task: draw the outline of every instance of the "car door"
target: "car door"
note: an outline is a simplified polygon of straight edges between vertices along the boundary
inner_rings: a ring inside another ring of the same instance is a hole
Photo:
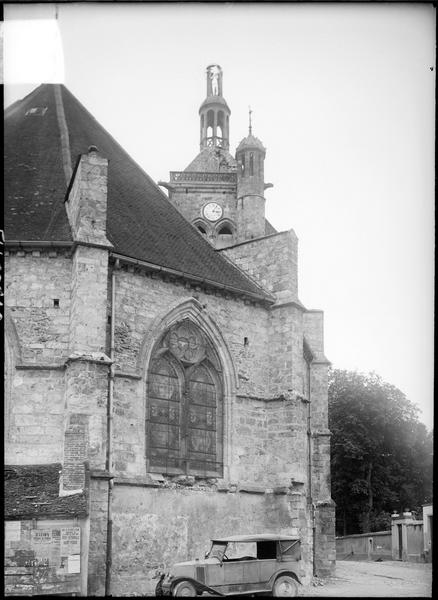
[[[257,564],[258,561],[254,559],[248,560],[238,560],[224,561],[223,565],[224,575],[224,583],[223,592],[244,592],[254,590],[260,590],[259,576],[259,572]]]
[[[263,588],[266,588],[268,582],[273,574],[278,570],[279,566],[279,561],[276,559],[265,559],[257,561],[258,573],[258,578],[260,583]]]
[[[218,564],[207,564],[205,568],[205,572],[206,576],[205,579],[205,584],[210,587],[216,589],[220,591],[224,584],[224,572],[223,563],[218,561]]]

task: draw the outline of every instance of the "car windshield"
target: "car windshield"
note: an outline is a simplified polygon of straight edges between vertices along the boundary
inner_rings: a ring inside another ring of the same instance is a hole
[[[224,556],[227,543],[223,543],[213,542],[210,550],[208,554],[208,558],[216,558],[221,561],[223,560],[223,556]]]

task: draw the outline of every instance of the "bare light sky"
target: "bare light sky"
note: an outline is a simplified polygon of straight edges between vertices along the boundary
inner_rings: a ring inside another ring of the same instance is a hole
[[[433,414],[433,327],[435,63],[435,10],[431,4],[183,4],[58,4],[58,21],[54,21],[55,5],[5,5],[5,84],[21,81],[22,86],[5,85],[6,106],[44,81],[62,81],[154,180],[168,180],[168,171],[184,169],[199,151],[198,109],[206,94],[205,67],[213,62],[221,65],[224,73],[224,95],[231,109],[231,151],[248,132],[248,104],[253,109],[253,132],[266,145],[265,179],[275,185],[266,192],[266,216],[278,230],[293,228],[298,236],[300,298],[307,308],[322,308],[325,313],[325,350],[334,367],[376,372],[400,389],[423,410],[420,418],[431,429]]]

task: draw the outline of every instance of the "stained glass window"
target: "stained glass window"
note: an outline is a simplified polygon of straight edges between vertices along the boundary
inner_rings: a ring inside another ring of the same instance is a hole
[[[173,474],[181,473],[209,477],[220,476],[222,468],[223,402],[221,375],[210,360],[207,348],[203,360],[198,359],[203,354],[202,338],[196,339],[196,333],[191,324],[189,328],[182,326],[172,331],[163,338],[168,341],[168,348],[159,348],[159,357],[152,359],[149,367],[147,387],[147,453],[149,471]],[[193,349],[189,353],[190,343],[185,350],[185,337],[190,334],[189,340]]]

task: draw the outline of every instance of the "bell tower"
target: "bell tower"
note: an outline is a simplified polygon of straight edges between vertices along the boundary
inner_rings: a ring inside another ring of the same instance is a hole
[[[241,141],[234,157],[229,153],[230,110],[223,96],[223,73],[220,65],[212,64],[206,68],[206,97],[199,108],[200,126],[200,152],[183,171],[171,171],[169,182],[158,182],[168,190],[169,200],[194,227],[216,248],[223,248],[266,235],[265,205],[264,190],[273,184],[264,184],[264,162],[266,151],[261,141],[252,135],[251,110],[248,136]]]
[[[206,73],[207,95],[199,110],[200,120],[200,150],[210,147],[217,147],[225,150],[229,150],[229,121],[231,112],[225,100],[222,95],[223,83],[223,73],[220,65],[212,64],[207,67]]]

